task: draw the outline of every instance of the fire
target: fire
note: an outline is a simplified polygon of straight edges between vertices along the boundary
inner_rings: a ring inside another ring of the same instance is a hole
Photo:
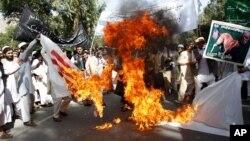
[[[116,124],[117,124],[121,123],[121,119],[120,118],[116,118],[112,121]]]
[[[97,126],[96,125],[95,129],[100,130],[109,129],[113,127],[112,123],[104,123],[103,125]]]
[[[136,17],[132,19],[127,19],[123,21],[115,23],[109,23],[104,29],[104,42],[109,46],[116,47],[123,61],[121,73],[123,74],[123,80],[126,85],[125,88],[125,99],[133,105],[133,110],[132,115],[128,118],[135,122],[139,129],[140,130],[145,130],[151,128],[157,124],[162,121],[167,121],[188,122],[191,118],[194,111],[192,106],[183,109],[176,112],[164,109],[160,102],[160,99],[162,95],[162,90],[152,89],[147,89],[143,78],[144,70],[144,59],[136,57],[136,52],[143,49],[148,44],[149,38],[154,38],[162,36],[167,36],[168,32],[166,28],[158,26],[156,22],[145,12],[142,16]]]
[[[100,130],[109,129],[113,127],[113,124],[109,122],[107,122],[103,124],[95,127],[95,129]],[[116,117],[113,121],[114,124],[118,124],[121,123],[121,119],[117,117],[117,119]]]
[[[111,76],[112,66],[110,65],[108,65],[104,70],[101,76],[97,75],[87,78],[84,77],[84,72],[72,68],[68,68],[64,67],[60,68],[60,73],[63,75],[69,89],[72,93],[72,95],[76,97],[78,101],[84,100],[88,98],[89,98],[93,101],[97,112],[99,116],[99,117],[103,117],[103,98],[102,91],[103,89],[107,90],[110,89],[110,84],[111,82],[107,80],[111,80]],[[66,77],[69,76],[71,77]]]
[[[182,107],[178,109],[177,110],[175,114],[175,116],[173,120],[172,121],[181,123],[185,123],[189,122],[192,117],[193,117],[198,106],[199,105],[192,105],[186,104],[188,105],[185,105]]]

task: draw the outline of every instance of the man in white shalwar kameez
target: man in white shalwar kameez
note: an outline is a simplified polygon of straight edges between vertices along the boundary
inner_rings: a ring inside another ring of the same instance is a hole
[[[5,47],[2,49],[4,56],[4,58],[0,61],[2,62],[5,74],[6,76],[7,74],[6,87],[5,92],[8,97],[9,101],[14,105],[14,112],[15,116],[21,117],[21,112],[20,99],[19,95],[17,91],[17,81],[15,75],[18,70],[19,70],[20,66],[18,63],[18,58],[14,59],[13,54],[13,50],[12,48],[8,46],[9,47]],[[13,113],[12,114],[13,116]]]
[[[2,139],[11,138],[12,136],[12,135],[7,133],[4,129],[5,124],[9,122],[12,122],[11,109],[11,102],[10,104],[8,100],[6,100],[6,95],[4,91],[5,87],[4,83],[4,79],[5,79],[3,66],[1,62],[0,63],[0,139]]]
[[[48,94],[48,87],[47,72],[48,68],[43,59],[42,56],[39,55],[38,58],[34,59],[32,63],[32,66],[36,66],[36,68],[32,71],[35,76],[34,75],[33,84],[35,81],[36,85],[36,91],[37,89],[40,95],[40,102],[41,106],[50,106],[53,102],[52,103],[52,98],[50,94]]]
[[[203,57],[203,54],[205,50],[205,39],[203,37],[199,37],[196,41],[198,44],[198,50],[199,54],[196,59],[197,59],[198,63],[198,73],[196,77],[195,78],[195,93],[198,94],[202,88],[203,88],[215,82],[215,75],[214,75],[211,67],[217,68],[215,67],[217,66],[215,61],[209,60],[208,59]],[[214,65],[212,67],[210,64],[211,61]]]
[[[192,69],[193,65],[197,64],[196,63],[196,60],[193,51],[193,46],[194,45],[190,44],[188,45],[186,50],[181,52],[178,59],[178,63],[180,66],[180,77],[181,81],[178,96],[178,101],[175,102],[182,103],[183,103],[185,99],[186,96],[191,96],[193,93],[193,91],[195,88],[194,73]],[[178,48],[182,48],[184,47],[180,47]]]
[[[18,90],[20,95],[21,101],[21,112],[22,118],[24,125],[33,127],[37,125],[31,120],[31,97],[34,91],[31,75],[31,66],[30,62],[29,57],[31,54],[35,44],[37,43],[37,39],[34,39],[29,45],[26,49],[26,47],[27,43],[23,42],[18,45],[19,48],[23,50],[20,54],[19,57],[20,61],[19,61],[21,65],[20,66],[18,82]]]
[[[89,56],[86,61],[85,65],[86,71],[86,76],[89,77],[94,75],[98,75],[98,60],[96,56],[94,55],[89,55]]]

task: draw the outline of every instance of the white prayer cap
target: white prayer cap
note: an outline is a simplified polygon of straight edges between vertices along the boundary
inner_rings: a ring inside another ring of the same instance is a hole
[[[184,48],[184,45],[183,44],[179,44],[178,47],[179,48]]]
[[[32,56],[34,56],[37,52],[38,51],[32,51]]]
[[[3,53],[6,48],[10,48],[10,46],[5,46],[2,48],[2,51]]]
[[[26,42],[22,42],[18,44],[18,48],[20,48],[28,44]]]
[[[205,41],[204,37],[200,37],[196,39],[195,42],[197,42],[197,43],[201,41]]]

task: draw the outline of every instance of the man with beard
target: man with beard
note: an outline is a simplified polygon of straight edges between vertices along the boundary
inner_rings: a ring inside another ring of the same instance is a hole
[[[21,115],[20,99],[17,91],[17,87],[16,72],[19,70],[20,66],[18,63],[18,59],[16,57],[15,60],[13,54],[13,50],[11,47],[7,46],[4,46],[2,50],[4,57],[1,61],[2,62],[5,74],[7,76],[5,93],[8,98],[9,102],[13,104],[14,114],[13,116],[16,118],[19,118]]]

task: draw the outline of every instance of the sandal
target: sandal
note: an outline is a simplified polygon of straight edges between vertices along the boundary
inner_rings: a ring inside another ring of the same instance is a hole
[[[27,122],[22,123],[26,126],[35,127],[38,125],[36,124],[32,121],[29,121]]]
[[[5,139],[14,137],[13,136],[13,135],[3,132],[3,133],[0,137],[0,139]]]

